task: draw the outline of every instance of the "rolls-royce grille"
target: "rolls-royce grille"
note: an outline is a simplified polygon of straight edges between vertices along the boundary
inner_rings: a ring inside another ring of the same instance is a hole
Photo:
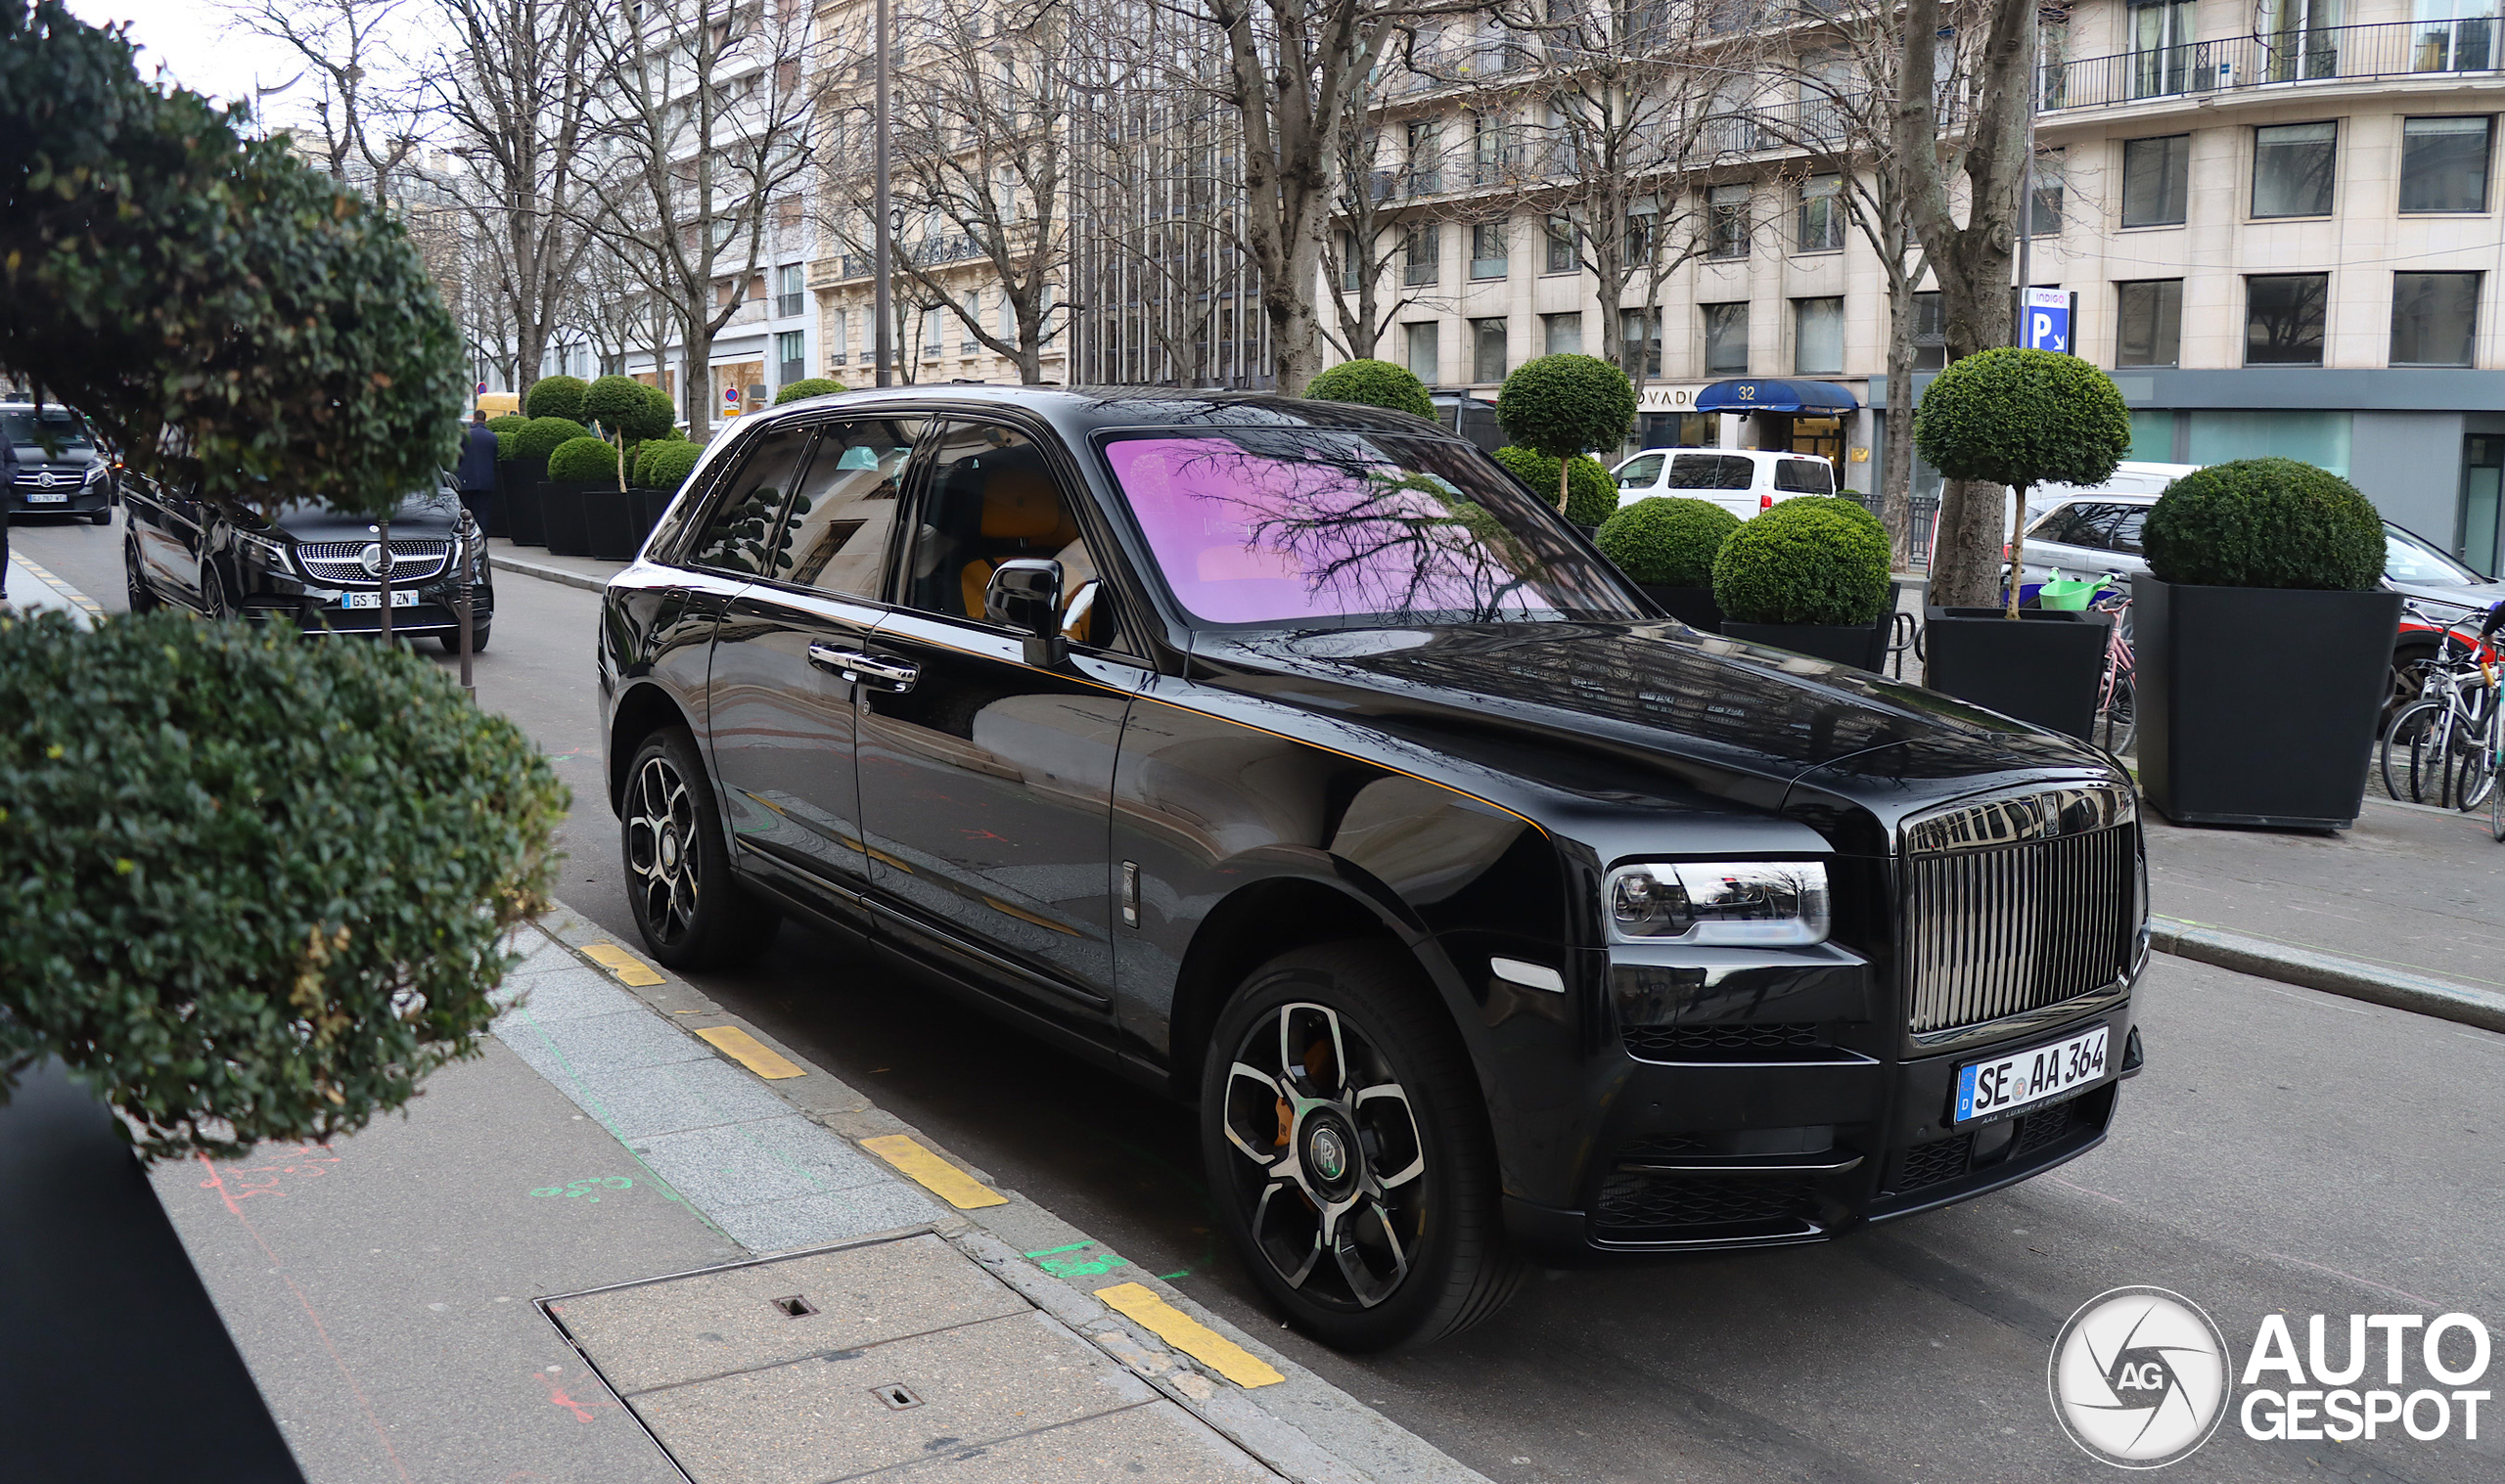
[[[299,543],[295,552],[306,574],[319,582],[373,585],[379,582],[378,575],[367,570],[361,558],[373,542],[336,541]],[[395,585],[432,579],[444,569],[452,544],[440,539],[394,539],[390,544],[394,559],[393,581]]]
[[[2017,829],[2001,818],[1997,832],[2016,841],[1908,855],[1906,860],[1905,947],[1909,1030],[1918,1035],[1985,1023],[2093,993],[2127,975],[2138,927],[2138,825],[2127,795],[2106,796],[2084,809],[2076,792],[2044,796],[2033,826],[2022,809]],[[2077,832],[2056,832],[2066,822],[2103,825]],[[2022,799],[1993,805],[2003,814]]]

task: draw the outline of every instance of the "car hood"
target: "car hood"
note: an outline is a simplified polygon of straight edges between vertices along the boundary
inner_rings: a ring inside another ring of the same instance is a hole
[[[305,542],[372,539],[378,520],[372,517],[342,514],[311,503],[299,502],[282,506],[266,521],[296,540]],[[408,495],[391,517],[394,536],[448,535],[456,525],[462,510],[457,498],[447,491],[437,490]]]
[[[2104,754],[2083,743],[1887,677],[1658,621],[1418,627],[1205,639],[1194,650],[1215,684],[1396,737],[1429,753],[1481,764],[1487,777],[1516,778],[1583,799],[1718,799],[1759,810],[1816,813],[1845,802],[1885,826],[1946,799],[2058,774],[2078,781],[2128,780]]]
[[[98,461],[98,453],[91,447],[66,447],[48,453],[39,445],[18,444],[11,450],[14,463],[24,469],[75,469],[81,471]]]
[[[2489,582],[2466,585],[2447,585],[2396,582],[2388,579],[2385,586],[2403,595],[2407,600],[2441,606],[2431,610],[2447,617],[2444,608],[2485,610],[2505,598],[2505,582]]]

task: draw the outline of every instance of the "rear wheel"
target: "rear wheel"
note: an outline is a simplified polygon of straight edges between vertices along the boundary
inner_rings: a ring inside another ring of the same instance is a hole
[[[2420,700],[2427,673],[2437,662],[2437,647],[2431,644],[2406,646],[2395,650],[2392,660],[2389,695],[2383,712],[2385,729],[2405,710]]]
[[[1468,1057],[1451,1023],[1403,954],[1371,943],[1340,943],[1284,954],[1252,974],[1220,1016],[1204,1066],[1201,1112],[1205,1162],[1222,1226],[1258,1283],[1298,1328],[1344,1351],[1377,1350],[1454,1333],[1495,1313],[1519,1287],[1524,1268],[1503,1246],[1493,1142]]]
[[[123,545],[126,590],[126,608],[133,613],[149,613],[161,606],[158,596],[145,580],[135,538],[126,538]]]
[[[753,961],[771,942],[781,918],[734,880],[715,803],[692,735],[674,726],[647,736],[633,758],[621,810],[621,846],[631,909],[647,948],[662,965],[683,969],[740,966]]]
[[[2118,756],[2132,752],[2136,742],[2136,697],[2132,675],[2123,673],[2115,676],[2099,709],[2091,736],[2096,743]]]
[[[2387,793],[2395,800],[2414,803],[2437,803],[2444,787],[2439,737],[2447,712],[2443,702],[2430,699],[2404,708],[2388,726],[2381,750],[2381,777]]]

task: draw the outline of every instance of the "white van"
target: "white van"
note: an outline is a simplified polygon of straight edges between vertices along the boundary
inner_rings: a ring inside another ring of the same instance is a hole
[[[1779,502],[1799,495],[1834,495],[1838,487],[1832,461],[1820,456],[1776,451],[1675,448],[1644,450],[1614,469],[1621,508],[1646,498],[1663,496],[1698,498],[1712,502],[1745,520]]]

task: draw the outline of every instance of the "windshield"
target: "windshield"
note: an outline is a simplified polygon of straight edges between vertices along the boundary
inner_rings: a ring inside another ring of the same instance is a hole
[[[1106,443],[1106,458],[1173,595],[1194,617],[1210,624],[1511,622],[1642,618],[1614,570],[1572,543],[1556,515],[1472,447],[1440,440],[1338,430],[1249,428],[1119,435]]]
[[[82,421],[68,412],[47,410],[40,415],[40,426],[36,414],[28,412],[0,413],[0,430],[12,446],[47,448],[55,450],[87,449],[93,446]]]
[[[2427,586],[2466,586],[2483,583],[2487,580],[2410,532],[2386,523],[2387,555],[2385,573],[2387,581]]]

